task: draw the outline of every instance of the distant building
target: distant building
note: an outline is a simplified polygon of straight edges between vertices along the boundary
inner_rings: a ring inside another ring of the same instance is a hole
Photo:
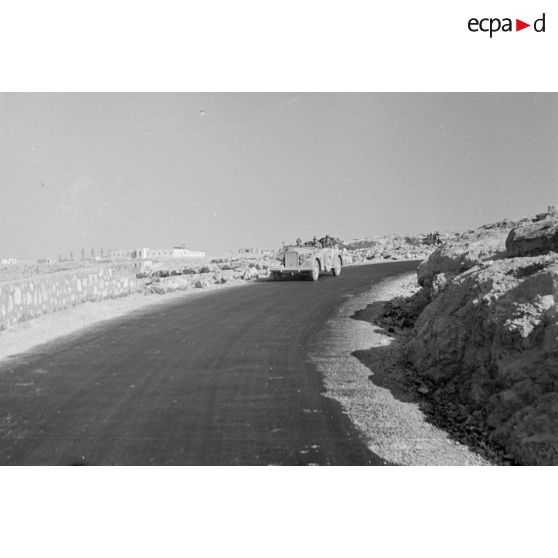
[[[53,260],[50,258],[39,258],[38,260],[37,258],[37,263],[42,264],[49,264],[53,263]]]
[[[147,247],[141,248],[121,250],[114,250],[110,252],[110,259],[161,259],[184,258],[205,258],[206,254],[205,251],[192,250],[182,245],[177,247],[157,249],[145,248]]]
[[[17,259],[15,258],[1,258],[0,260],[0,264],[5,265],[10,265],[17,264]]]
[[[193,250],[188,248],[184,245],[181,245],[173,248],[173,256],[178,258],[182,257],[197,258],[206,258],[206,251]]]
[[[110,258],[113,259],[130,259],[135,258],[135,251],[133,250],[124,250],[121,249],[117,250],[111,250],[110,253]]]
[[[255,256],[259,256],[274,255],[275,250],[255,248],[242,248],[238,251],[243,257]]]

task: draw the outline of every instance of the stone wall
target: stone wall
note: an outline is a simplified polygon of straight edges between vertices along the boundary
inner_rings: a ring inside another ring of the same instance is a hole
[[[110,268],[100,268],[62,272],[14,281],[0,283],[0,331],[16,323],[27,320],[85,302],[125,296],[139,289],[137,281],[134,274],[120,271],[116,272]]]

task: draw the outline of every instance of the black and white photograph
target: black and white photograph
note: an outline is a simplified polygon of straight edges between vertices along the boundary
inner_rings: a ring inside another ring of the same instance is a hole
[[[556,303],[558,228],[557,182],[558,94],[325,94],[45,94],[2,94],[1,179],[4,189],[1,274],[0,462],[4,465],[554,465],[558,463],[558,351]]]
[[[553,504],[558,495],[558,86],[554,55],[558,47],[552,5],[515,0],[463,3],[359,0],[207,1],[99,0],[93,4],[65,0],[0,2],[0,519],[3,555],[14,557],[172,556],[266,558],[366,556],[398,557],[547,556],[555,549]]]

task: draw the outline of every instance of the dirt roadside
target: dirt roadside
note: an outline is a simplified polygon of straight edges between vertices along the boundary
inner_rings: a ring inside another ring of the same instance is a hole
[[[362,433],[370,450],[392,463],[404,465],[488,465],[492,463],[468,447],[451,438],[447,432],[431,424],[420,408],[420,395],[408,387],[397,341],[378,326],[373,325],[374,314],[383,302],[411,292],[416,282],[416,273],[410,273],[384,282],[367,293],[349,298],[323,330],[311,352],[311,359],[323,373],[326,390],[325,395],[340,402],[348,416]]]

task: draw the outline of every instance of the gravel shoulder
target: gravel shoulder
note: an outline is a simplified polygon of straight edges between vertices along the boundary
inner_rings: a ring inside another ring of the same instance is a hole
[[[410,273],[383,282],[367,293],[350,298],[343,304],[318,337],[310,357],[323,374],[326,391],[324,395],[339,402],[348,416],[361,432],[370,450],[391,463],[403,465],[491,465],[489,461],[468,447],[451,438],[447,432],[430,423],[420,407],[420,395],[409,384],[402,361],[399,342],[373,323],[375,315],[382,303],[395,297],[410,294],[416,282],[416,273]]]
[[[44,315],[38,318],[20,323],[10,328],[0,332],[0,361],[17,354],[25,352],[37,346],[48,343],[65,336],[82,332],[101,323],[155,306],[168,304],[185,298],[198,297],[226,288],[239,288],[252,282],[218,285],[211,285],[203,289],[193,289],[186,291],[178,291],[165,294],[147,294],[137,293],[124,297],[84,303],[53,313]]]

